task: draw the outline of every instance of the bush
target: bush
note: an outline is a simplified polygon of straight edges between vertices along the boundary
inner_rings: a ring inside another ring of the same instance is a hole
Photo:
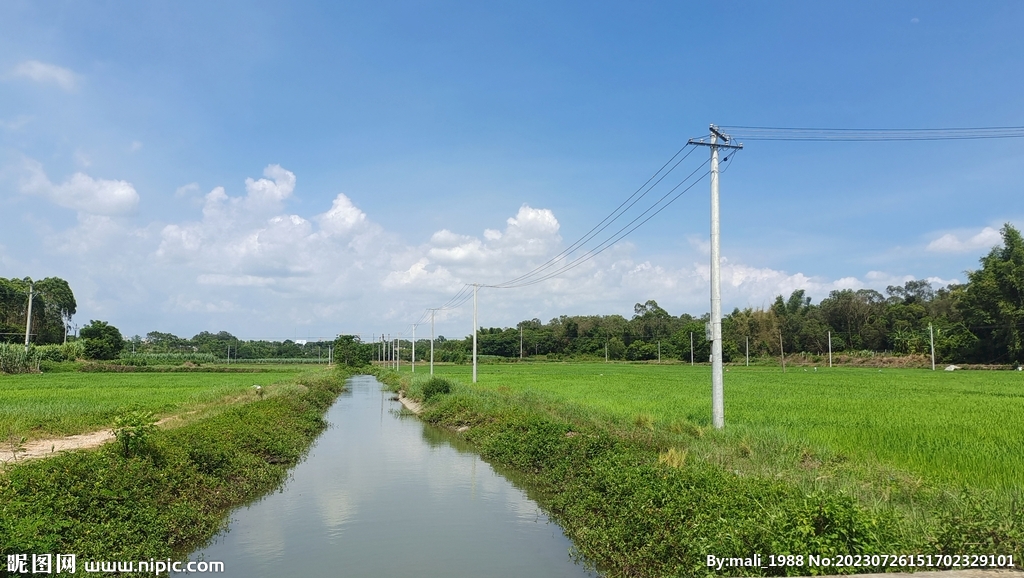
[[[438,395],[451,393],[454,384],[449,379],[438,377],[433,377],[424,383],[422,390],[424,401],[428,400]]]
[[[140,453],[146,448],[149,438],[156,430],[156,421],[151,412],[139,411],[131,411],[116,417],[114,421],[113,433],[121,448],[122,454],[125,458]]]

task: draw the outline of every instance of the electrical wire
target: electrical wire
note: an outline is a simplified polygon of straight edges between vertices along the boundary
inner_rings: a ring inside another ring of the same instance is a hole
[[[566,263],[566,258],[580,250],[588,243],[607,229],[643,199],[698,148],[691,142],[682,147],[643,184],[603,219],[577,240],[557,255],[526,273],[502,283],[493,285],[477,285],[481,287],[509,289],[537,284],[567,272],[596,257],[646,223],[701,181],[711,171],[706,171],[693,182],[680,191],[683,186],[709,163],[709,158],[638,215],[589,250]],[[466,303],[472,295],[470,289],[474,284],[466,284],[438,310],[456,309]],[[722,160],[727,168],[735,151]],[[687,147],[691,147],[689,151],[680,156]]]
[[[637,223],[645,215],[650,212],[684,184],[698,171],[711,161],[709,160],[703,163],[682,181],[665,194],[654,204],[596,247],[560,268],[541,277],[513,284],[509,282],[496,285],[484,285],[485,287],[502,289],[515,288],[533,285],[552,278],[573,269],[597,256],[631,233],[654,217],[710,174],[710,170],[705,172],[696,180],[643,220]]]
[[[536,268],[520,276],[505,282],[502,285],[520,282],[550,268],[563,259],[574,253],[586,243],[602,232],[642,199],[656,186],[686,159],[698,147],[694,146],[654,183],[650,184],[683,150],[692,145],[688,143],[680,149],[640,187],[607,216],[579,239],[560,253]],[[638,198],[636,194],[643,192]]]
[[[736,126],[722,126],[721,129],[728,131],[733,139],[791,141],[864,141],[868,142],[889,141],[922,141],[1024,138],[1024,126],[955,128],[915,129],[902,128],[895,129],[809,128]]]

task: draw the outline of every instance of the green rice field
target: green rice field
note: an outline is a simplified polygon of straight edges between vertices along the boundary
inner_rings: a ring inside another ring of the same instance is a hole
[[[1024,487],[1024,373],[1011,371],[945,371],[851,368],[790,368],[786,374],[777,368],[729,367],[725,377],[726,434],[730,439],[749,440],[752,447],[766,439],[813,448],[838,460],[881,465],[945,486],[982,488],[1018,492]],[[707,432],[710,421],[710,367],[673,364],[523,364],[480,365],[478,387],[520,394],[584,414],[592,414],[623,423],[646,423],[652,427],[678,431],[695,426]],[[436,366],[436,372],[467,384],[471,382],[471,366]],[[761,444],[768,451],[780,444]],[[420,365],[417,375],[428,371]]]
[[[76,434],[103,428],[109,425],[114,417],[127,410],[146,410],[162,416],[191,411],[206,405],[242,395],[254,395],[253,384],[268,385],[288,381],[306,368],[275,368],[257,373],[186,372],[174,373],[57,373],[0,375],[0,435],[4,438],[25,436],[29,439]]]

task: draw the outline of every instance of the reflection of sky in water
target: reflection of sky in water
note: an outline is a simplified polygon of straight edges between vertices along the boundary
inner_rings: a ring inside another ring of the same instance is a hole
[[[399,404],[386,399],[375,379],[362,377],[352,381],[352,393],[341,397],[326,416],[332,425],[319,439],[304,462],[298,465],[283,490],[233,513],[229,532],[218,537],[213,544],[190,557],[224,561],[228,576],[499,576],[587,576],[569,557],[570,542],[526,495],[473,454],[455,449],[439,432],[428,430],[416,419],[398,418],[393,412]]]

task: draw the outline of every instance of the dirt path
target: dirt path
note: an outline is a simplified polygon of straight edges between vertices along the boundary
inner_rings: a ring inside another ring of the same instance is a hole
[[[115,438],[110,428],[87,433],[64,437],[39,439],[25,443],[22,449],[15,454],[12,450],[9,443],[4,443],[0,453],[0,464],[5,464],[10,462],[47,457],[63,451],[95,448]],[[182,416],[172,416],[156,421],[156,426],[161,426],[171,421],[178,419]]]

